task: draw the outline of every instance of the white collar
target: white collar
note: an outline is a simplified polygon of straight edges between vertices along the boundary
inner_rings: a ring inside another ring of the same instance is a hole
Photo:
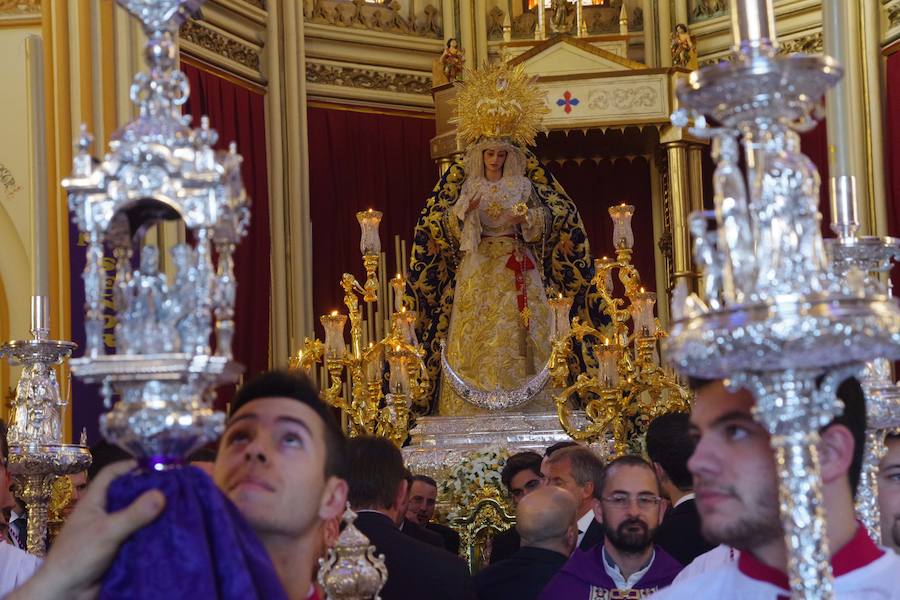
[[[586,532],[590,526],[592,521],[595,519],[595,515],[593,509],[590,509],[577,521],[578,535],[577,543],[579,546]]]
[[[674,508],[682,504],[687,501],[695,499],[695,492],[689,492],[683,496],[671,506]]]
[[[625,579],[618,566],[606,552],[605,545],[602,548],[603,565],[606,573],[614,582],[617,588],[625,590],[630,589],[639,582],[651,567],[655,558],[655,548],[652,552],[650,559],[646,565],[641,569]]]

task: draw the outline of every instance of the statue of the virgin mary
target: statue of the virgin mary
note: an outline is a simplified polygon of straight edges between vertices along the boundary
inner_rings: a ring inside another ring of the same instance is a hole
[[[435,387],[431,410],[441,415],[469,415],[500,409],[550,410],[551,402],[533,401],[546,383],[552,313],[547,298],[548,291],[573,298],[573,312],[583,311],[592,268],[586,234],[575,204],[530,150],[547,109],[543,96],[522,69],[500,64],[467,73],[457,95],[458,135],[467,151],[447,169],[429,197],[416,226],[408,279],[420,318],[419,332]]]

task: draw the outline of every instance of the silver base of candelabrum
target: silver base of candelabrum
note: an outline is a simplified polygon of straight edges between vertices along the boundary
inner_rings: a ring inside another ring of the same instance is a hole
[[[63,444],[62,425],[62,414],[68,400],[61,395],[55,368],[69,357],[76,346],[72,341],[49,340],[49,314],[47,297],[32,296],[32,339],[12,341],[0,347],[0,358],[5,357],[12,366],[23,366],[22,374],[16,386],[7,438],[9,449],[8,468],[21,498],[28,509],[27,551],[38,556],[45,555],[48,514],[52,483],[59,476],[76,473],[87,469],[91,462],[91,454],[83,441],[81,445]]]
[[[832,598],[833,582],[821,503],[821,476],[817,456],[818,430],[843,410],[834,393],[840,380],[875,358],[900,356],[900,309],[886,291],[872,289],[834,273],[820,232],[819,195],[820,179],[814,164],[800,150],[798,132],[814,127],[824,93],[840,79],[843,70],[829,56],[777,55],[772,0],[731,0],[736,49],[733,60],[695,71],[677,91],[682,108],[673,115],[673,125],[687,127],[693,121],[695,133],[711,136],[717,164],[714,175],[715,213],[691,215],[695,262],[703,276],[704,298],[682,291],[672,297],[674,322],[666,346],[667,356],[680,371],[691,376],[730,379],[732,385],[749,389],[756,398],[755,417],[768,429],[776,459],[791,590],[794,598]],[[709,129],[706,119],[714,119],[719,127]],[[739,148],[746,154],[741,167]]]
[[[232,360],[236,287],[233,254],[249,225],[250,203],[241,180],[241,158],[233,142],[226,152],[215,148],[219,136],[204,116],[196,129],[182,109],[190,94],[187,78],[178,68],[178,31],[181,26],[204,0],[116,0],[140,21],[147,38],[145,57],[149,70],[136,75],[129,93],[139,116],[112,134],[108,152],[100,162],[90,156],[91,138],[83,127],[70,176],[63,181],[75,221],[88,240],[85,272],[86,356],[72,362],[73,372],[86,381],[100,383],[108,408],[117,394],[119,400],[100,422],[104,436],[157,469],[178,463],[192,450],[219,437],[225,417],[212,411],[212,390],[219,385],[238,381],[242,368]],[[193,241],[169,248],[175,276],[169,278],[159,270],[159,248],[141,243],[149,227],[166,220],[182,221]],[[105,291],[110,286],[116,326],[113,337],[105,333]],[[104,248],[112,248],[116,275],[110,280]],[[106,354],[107,336],[115,339],[115,354]],[[139,246],[140,267],[131,264]]]
[[[861,476],[856,492],[856,512],[873,540],[880,541],[882,536],[878,498],[878,475],[880,463],[886,452],[885,439],[887,433],[900,428],[900,387],[894,380],[890,361],[883,357],[866,363],[862,373],[861,382],[866,398],[867,427]],[[826,241],[834,273],[855,289],[890,295],[889,274],[894,260],[900,257],[900,239],[889,237],[855,237],[856,225],[852,218],[849,223],[839,222],[832,225],[839,238]],[[832,213],[836,215],[854,214],[858,211],[853,178],[844,176],[850,183],[834,181],[832,187]]]

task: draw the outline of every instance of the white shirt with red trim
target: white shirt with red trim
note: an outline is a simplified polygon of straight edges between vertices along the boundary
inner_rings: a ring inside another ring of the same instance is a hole
[[[749,552],[742,552],[737,561],[676,583],[652,596],[653,600],[669,600],[707,598],[727,598],[731,600],[789,600],[790,595],[787,575],[761,562]],[[861,525],[854,538],[832,556],[832,568],[835,576],[834,591],[836,600],[900,600],[900,556],[874,544]]]

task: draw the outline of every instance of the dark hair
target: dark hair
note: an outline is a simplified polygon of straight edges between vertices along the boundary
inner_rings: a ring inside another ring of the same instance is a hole
[[[89,449],[93,458],[88,469],[88,479],[93,480],[99,472],[105,467],[116,462],[130,459],[131,455],[120,447],[105,440],[101,440]]]
[[[7,426],[4,420],[0,418],[0,453],[2,453],[2,458],[7,460],[9,452],[7,436],[8,430]]]
[[[693,483],[691,474],[687,467],[687,463],[693,452],[695,444],[689,434],[689,416],[685,413],[668,413],[660,416],[651,421],[646,432],[646,443],[647,453],[651,461],[658,464],[677,488],[682,491],[689,491],[692,487]]]
[[[554,444],[545,449],[544,457],[548,457],[558,450],[579,445],[573,441],[562,441]]]
[[[855,499],[858,484],[860,480],[862,465],[867,423],[866,416],[865,395],[859,381],[854,376],[843,381],[838,388],[837,397],[843,402],[844,412],[819,431],[823,432],[832,426],[840,424],[846,427],[852,434],[854,441],[854,447],[852,459],[848,471],[848,476],[853,496]]]
[[[539,476],[541,475],[541,464],[543,459],[539,454],[533,451],[525,451],[514,454],[508,458],[501,471],[501,480],[504,486],[510,491],[511,479],[521,472],[529,469]]]
[[[437,488],[437,484],[434,479],[426,475],[414,475],[412,479],[413,483],[416,482],[421,482],[431,486]]]
[[[658,493],[661,489],[657,475],[652,466],[643,458],[637,455],[624,455],[615,459],[608,464],[604,472],[599,486],[595,486],[594,497],[598,500],[602,498],[603,489],[605,482],[613,468],[617,466],[627,466],[642,467],[647,469],[652,473],[657,485]]]
[[[307,377],[293,372],[274,370],[259,374],[251,379],[238,390],[231,406],[230,416],[236,414],[238,410],[248,403],[258,399],[273,398],[286,398],[296,400],[307,406],[322,420],[326,455],[324,470],[326,477],[334,476],[341,477],[343,472],[346,438],[337,423],[331,410],[320,398],[317,390]]]
[[[595,496],[599,493],[598,490],[603,481],[604,465],[600,458],[591,449],[577,445],[560,449],[547,459],[548,464],[554,464],[568,460],[571,465],[572,477],[579,486],[584,486],[589,482],[593,483]]]
[[[354,509],[388,509],[393,505],[401,482],[405,481],[408,471],[404,465],[402,456],[398,448],[386,438],[375,436],[361,436],[352,438],[347,441],[347,454],[346,477],[349,489],[348,500]]]
[[[446,44],[446,48],[449,48],[451,43],[451,42],[455,41],[459,42],[453,37],[449,38],[448,37]]]
[[[721,381],[721,379],[709,379],[694,377],[688,377],[688,388],[693,392],[697,392],[701,389],[707,386],[717,382]]]

